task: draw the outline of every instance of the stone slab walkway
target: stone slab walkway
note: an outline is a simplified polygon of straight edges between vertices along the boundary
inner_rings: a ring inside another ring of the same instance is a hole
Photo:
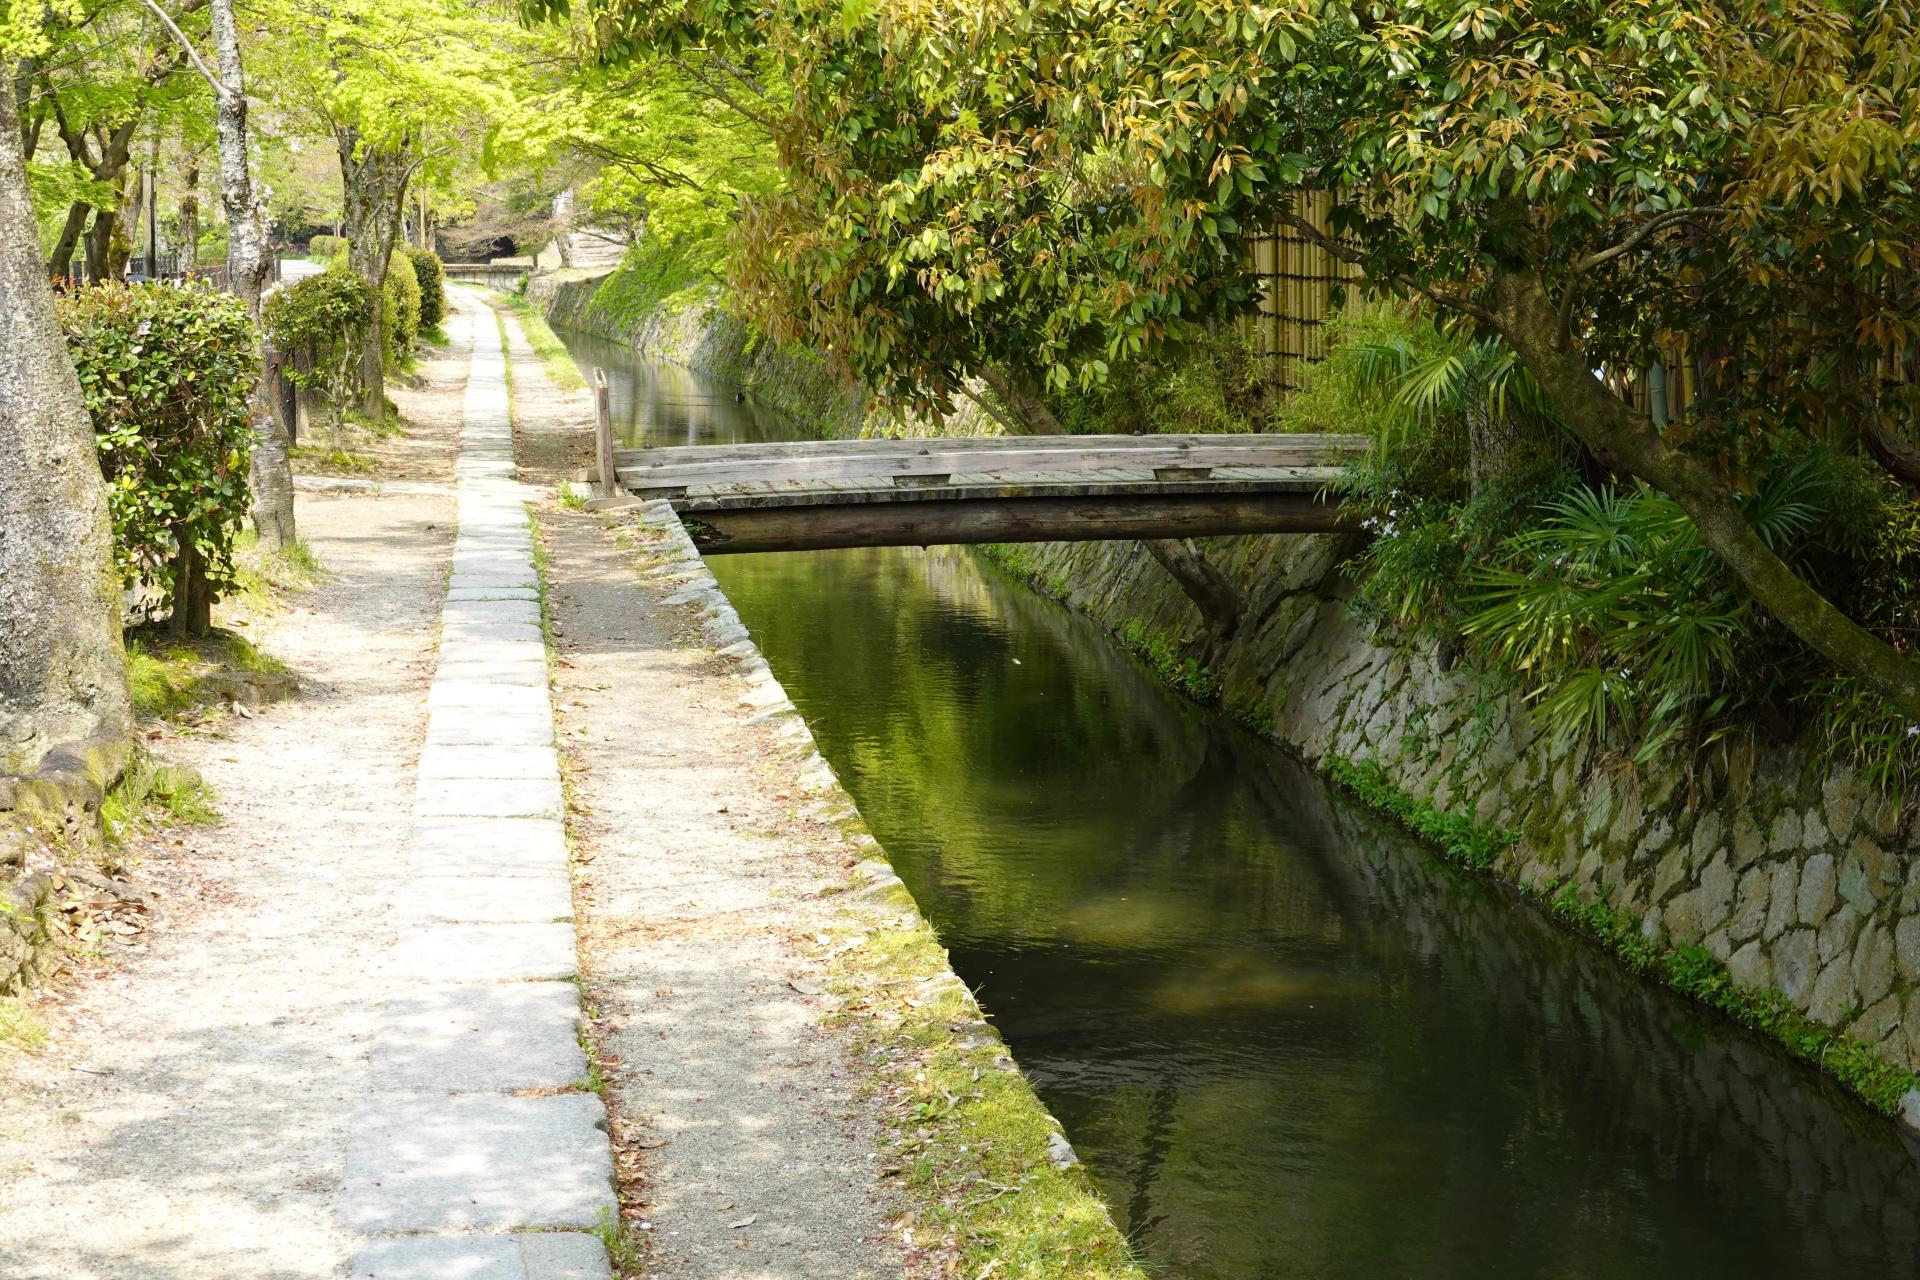
[[[394,913],[398,934],[389,993],[377,1013],[370,1059],[374,1081],[404,1097],[364,1107],[351,1120],[341,1212],[346,1225],[363,1237],[352,1274],[372,1280],[593,1280],[610,1275],[603,1246],[590,1231],[615,1215],[611,1154],[601,1102],[579,1089],[588,1072],[579,1036],[577,970],[560,785],[531,530],[514,468],[503,359],[494,325],[476,320],[456,483],[457,531],[414,796],[408,875]],[[479,304],[456,295],[470,318]]]

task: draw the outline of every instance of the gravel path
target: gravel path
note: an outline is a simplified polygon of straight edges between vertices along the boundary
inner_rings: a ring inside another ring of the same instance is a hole
[[[301,675],[301,697],[231,725],[226,739],[183,740],[171,753],[198,767],[220,795],[225,824],[196,840],[207,898],[177,927],[158,931],[145,956],[79,986],[55,1015],[53,1048],[15,1061],[0,1087],[0,1276],[29,1280],[196,1280],[341,1276],[351,1242],[335,1221],[349,1115],[365,1098],[371,1006],[393,941],[386,914],[407,826],[453,507],[444,498],[300,498],[297,518],[329,577],[254,639]]]
[[[882,1209],[876,1171],[877,1125],[855,1088],[867,1073],[847,1055],[845,1038],[824,1026],[826,966],[798,943],[845,920],[823,890],[844,884],[853,855],[834,827],[814,816],[792,741],[742,701],[750,687],[691,638],[692,607],[668,603],[678,583],[642,576],[592,517],[554,512],[543,519],[550,594],[559,631],[556,700],[576,799],[572,815],[583,968],[599,1017],[600,1051],[615,1063],[610,1106],[626,1122],[625,1141],[645,1152],[645,1184],[626,1206],[645,1215],[656,1275],[677,1280],[850,1280],[901,1275],[904,1264]]]

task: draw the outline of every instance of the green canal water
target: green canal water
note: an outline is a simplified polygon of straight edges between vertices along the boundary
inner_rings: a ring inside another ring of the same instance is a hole
[[[714,558],[713,569],[896,866],[1133,1238],[1160,1274],[1187,1280],[1347,1277],[1907,1277],[1920,1275],[1920,1146],[1754,1037],[1666,993],[1644,987],[1487,881],[1456,871],[1265,744],[1169,694],[1087,621],[1036,597],[964,552],[891,549]],[[585,337],[567,337],[581,363],[606,366],[626,439],[659,444],[781,438],[793,429],[723,386]]]

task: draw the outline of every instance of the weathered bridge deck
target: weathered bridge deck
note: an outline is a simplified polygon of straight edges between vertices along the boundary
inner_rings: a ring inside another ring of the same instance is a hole
[[[613,450],[604,436],[601,454],[617,477],[617,492],[594,500],[601,507],[664,499],[695,522],[695,542],[708,553],[998,541],[1178,537],[1257,532],[1323,532],[1351,527],[1351,520],[1325,492],[1343,463],[1367,446],[1365,436],[1289,435],[986,437],[816,441]]]

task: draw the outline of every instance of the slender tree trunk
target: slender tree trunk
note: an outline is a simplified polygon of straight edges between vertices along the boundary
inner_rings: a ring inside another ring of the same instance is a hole
[[[91,206],[83,202],[75,202],[69,209],[53,250],[48,259],[48,275],[64,277],[70,274],[71,261],[89,217],[94,211]]]
[[[112,278],[109,261],[114,230],[118,221],[118,209],[97,209],[84,240],[84,268],[86,280],[90,283],[99,283]]]
[[[200,159],[197,153],[188,157],[183,177],[183,190],[179,204],[180,244],[180,270],[190,277],[197,272],[198,264]]]
[[[1209,633],[1209,661],[1217,659],[1236,633],[1246,608],[1242,594],[1207,558],[1191,539],[1144,539],[1140,544],[1175,580],[1197,608]],[[1003,415],[981,401],[981,405],[1006,425],[1010,416],[1026,427],[1026,434],[1061,435],[1067,433],[1029,378],[997,369],[984,370],[980,377],[992,389],[1007,412]]]
[[[1493,320],[1542,386],[1558,413],[1603,463],[1640,478],[1674,499],[1695,525],[1705,545],[1722,560],[1756,600],[1805,643],[1846,672],[1874,686],[1916,722],[1920,722],[1920,666],[1865,630],[1819,593],[1767,546],[1745,517],[1728,482],[1704,460],[1670,447],[1651,419],[1609,393],[1590,373],[1578,351],[1560,344],[1560,318],[1538,273],[1507,271],[1493,277]]]
[[[31,772],[54,746],[96,739],[124,739],[130,730],[130,708],[105,489],[90,420],[54,311],[28,189],[14,95],[0,93],[0,351],[6,354],[0,365],[0,772]]]
[[[364,145],[357,129],[345,125],[337,134],[343,182],[344,227],[348,242],[348,266],[367,287],[365,337],[360,362],[360,389],[363,413],[375,422],[384,420],[386,412],[384,385],[385,341],[384,286],[392,251],[399,240],[409,162],[403,149]]]
[[[271,265],[267,217],[250,173],[248,107],[233,0],[212,0],[210,17],[217,51],[219,109],[216,128],[220,159],[220,193],[229,228],[228,269],[230,290],[240,297],[257,326],[260,322],[262,296]],[[267,404],[257,390],[251,409],[255,433],[250,472],[254,503],[252,517],[262,544],[277,551],[292,546],[297,539],[287,430],[275,407]]]

